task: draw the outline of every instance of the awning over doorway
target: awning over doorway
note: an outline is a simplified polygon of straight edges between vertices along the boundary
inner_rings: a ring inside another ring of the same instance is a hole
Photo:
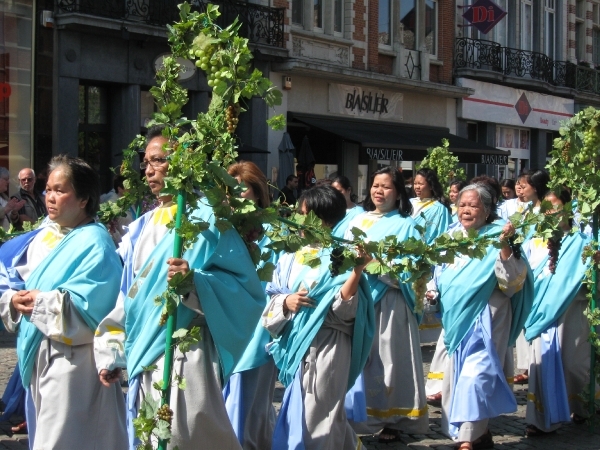
[[[294,113],[289,113],[289,120],[301,122],[309,126],[323,130],[336,135],[346,140],[359,143],[367,153],[370,159],[389,160],[420,161],[426,156],[428,148],[441,145],[443,138],[447,138],[450,144],[449,149],[459,157],[459,161],[465,163],[490,164],[503,165],[508,164],[509,151],[500,150],[493,147],[450,134],[447,128],[419,126],[386,122],[367,121],[356,119],[346,119]]]

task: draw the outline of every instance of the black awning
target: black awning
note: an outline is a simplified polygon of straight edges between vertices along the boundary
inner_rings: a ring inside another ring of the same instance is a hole
[[[501,150],[451,134],[447,128],[419,126],[386,122],[367,121],[355,119],[347,119],[290,113],[290,121],[298,121],[315,128],[321,129],[336,135],[346,140],[359,143],[368,154],[370,159],[418,161],[423,159],[427,153],[427,149],[441,145],[443,137],[449,140],[449,149],[459,157],[459,161],[463,163],[492,164],[504,165],[508,163],[509,151]]]

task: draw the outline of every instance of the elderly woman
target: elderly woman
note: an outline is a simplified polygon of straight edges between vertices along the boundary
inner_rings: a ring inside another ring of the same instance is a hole
[[[277,374],[274,362],[271,356],[265,351],[265,347],[271,340],[270,335],[259,320],[251,341],[223,390],[228,415],[241,445],[244,450],[270,450],[276,417],[272,402],[277,378]],[[229,167],[228,173],[246,188],[240,197],[253,201],[259,208],[265,208],[269,206],[270,202],[267,179],[255,163],[247,161],[239,161]],[[271,241],[267,236],[263,235],[257,243],[261,250]],[[269,259],[276,264],[278,255],[274,255]],[[262,287],[267,287],[265,282]]]
[[[345,273],[332,276],[329,269],[331,249],[324,249],[317,246],[306,246],[296,252],[282,256],[267,290],[270,295],[270,301],[263,314],[263,324],[276,340],[268,347],[280,371],[279,378],[286,387],[283,403],[273,439],[273,449],[304,448],[308,450],[354,450],[360,447],[360,442],[348,423],[344,406],[344,396],[363,368],[371,347],[374,327],[373,306],[369,286],[362,272],[368,259]],[[317,186],[303,192],[298,202],[303,215],[313,211],[326,227],[333,228],[345,215],[346,207],[343,195],[330,186]],[[307,257],[319,257],[321,266],[312,268],[303,263]]]
[[[503,413],[516,411],[516,401],[503,373],[502,365],[509,344],[514,341],[525,320],[530,306],[532,285],[531,272],[525,260],[516,258],[508,245],[504,244],[500,250],[490,245],[482,261],[464,256],[457,257],[453,263],[436,267],[434,279],[436,292],[428,291],[429,299],[439,295],[441,301],[442,321],[445,332],[445,343],[449,356],[446,367],[442,390],[442,428],[445,433],[459,442],[459,449],[488,448],[494,445],[488,427],[489,419]],[[457,200],[458,206],[459,230],[476,230],[481,237],[502,231],[499,239],[503,242],[515,231],[510,223],[500,227],[495,221],[496,217],[493,199],[488,190],[480,185],[470,185],[462,189]]]
[[[569,422],[573,413],[573,422],[582,423],[588,415],[580,396],[589,379],[589,366],[590,344],[588,340],[589,325],[584,313],[588,303],[582,281],[589,264],[581,259],[583,250],[591,239],[579,232],[567,234],[572,227],[572,220],[565,219],[560,223],[564,234],[557,261],[550,260],[547,241],[541,238],[532,238],[523,245],[523,250],[532,268],[535,281],[535,295],[532,310],[525,324],[525,338],[531,342],[530,349],[529,391],[527,396],[526,431],[528,437],[542,435],[557,430],[562,422]],[[545,198],[559,208],[572,201],[570,194],[564,188],[559,194],[550,191]],[[549,269],[554,266],[554,273]]]
[[[445,232],[451,222],[451,212],[449,200],[444,196],[443,189],[434,170],[426,168],[418,170],[414,179],[413,187],[416,197],[411,199],[412,207],[412,217],[418,225],[420,225],[425,229],[423,237],[426,243],[430,243],[441,234]]]
[[[18,211],[25,203],[24,199],[20,201],[16,198],[9,198],[8,194],[9,190],[10,178],[9,172],[5,167],[0,167],[0,220],[2,224],[2,228],[6,231],[8,231],[11,223],[18,223],[19,218]]]
[[[99,203],[99,181],[97,173],[81,159],[59,156],[51,160],[47,187],[46,204],[51,224],[8,242],[3,248],[2,262],[10,275],[2,281],[9,285],[0,299],[0,313],[7,330],[18,332],[17,351],[22,381],[33,401],[36,410],[26,412],[33,448],[72,448],[85,449],[104,448],[127,449],[123,392],[117,384],[110,389],[102,388],[95,369],[92,343],[96,326],[113,307],[118,293],[122,267],[109,234],[102,225],[93,222]]]

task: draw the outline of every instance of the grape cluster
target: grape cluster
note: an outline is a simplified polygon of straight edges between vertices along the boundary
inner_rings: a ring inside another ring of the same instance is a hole
[[[227,107],[226,112],[227,131],[231,134],[234,132],[237,127],[238,121],[239,120],[237,117],[239,108],[239,104],[237,102],[235,105],[231,105],[231,104]]]
[[[173,416],[173,410],[171,409],[170,408],[168,404],[163,404],[165,405],[160,406],[157,411],[157,417],[159,420],[163,420],[169,423],[170,424],[172,420]]]
[[[549,253],[549,260],[548,265],[549,271],[553,274],[555,273],[557,261],[558,261],[559,251],[561,247],[562,239],[562,232],[559,230],[554,230],[551,237],[548,239],[547,246]]]
[[[160,317],[159,322],[159,326],[161,327],[165,325],[167,321],[168,317],[168,314],[164,312],[163,312]]]
[[[415,293],[415,299],[417,299],[415,302],[416,313],[422,313],[423,301],[425,297],[427,290],[427,283],[430,277],[430,272],[426,272],[417,279],[412,283],[412,288]]]
[[[583,163],[591,161],[595,161],[600,145],[600,136],[598,135],[597,128],[588,128],[583,134],[583,147],[577,156],[580,163]]]
[[[329,266],[330,273],[333,278],[339,275],[339,270],[343,264],[344,258],[344,249],[341,247],[335,247],[330,254],[330,260],[331,262]]]
[[[513,236],[508,239],[508,243],[513,255],[517,259],[521,259],[522,253],[522,248],[520,243],[515,242],[516,238]]]
[[[596,250],[598,251],[595,251],[592,257],[595,264],[600,264],[600,250]]]

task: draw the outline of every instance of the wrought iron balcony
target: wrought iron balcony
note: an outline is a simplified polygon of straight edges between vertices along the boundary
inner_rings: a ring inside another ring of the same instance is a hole
[[[485,70],[505,75],[546,82],[554,86],[571,88],[576,90],[600,95],[600,71],[568,62],[562,61],[556,61],[544,54],[536,52],[504,47],[497,43],[491,41],[467,38],[457,38],[455,42],[454,70],[466,69]]]
[[[179,19],[179,12],[177,5],[183,0],[57,0],[58,6],[58,13],[79,13],[131,22],[139,22],[159,26],[164,26]],[[218,21],[219,25],[228,25],[236,16],[244,25],[240,30],[240,35],[249,39],[250,43],[267,45],[277,47],[284,47],[284,20],[285,8],[272,8],[254,4],[239,0],[214,0],[209,3],[218,4],[221,15]],[[203,12],[209,2],[200,0],[193,0],[189,2],[193,9]]]

